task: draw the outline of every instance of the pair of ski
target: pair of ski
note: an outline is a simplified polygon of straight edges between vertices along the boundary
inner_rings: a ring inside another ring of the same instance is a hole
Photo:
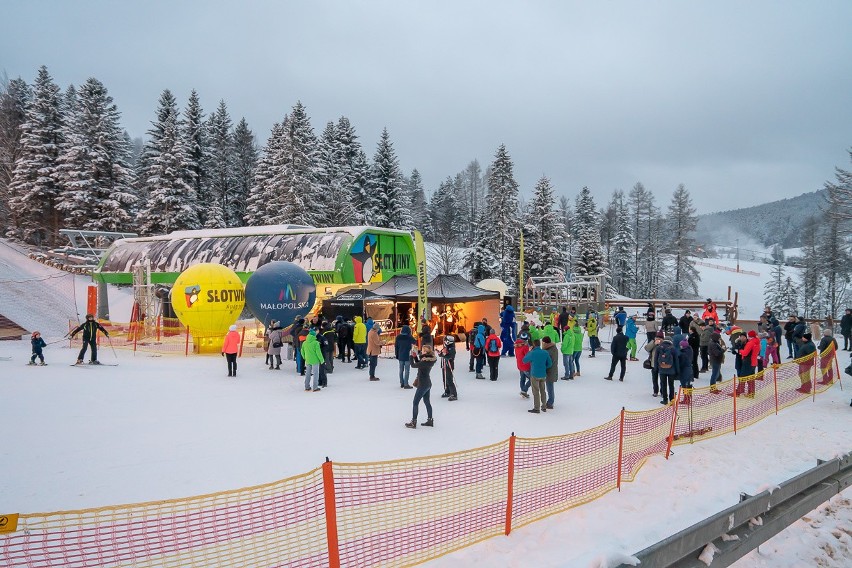
[[[71,367],[86,368],[104,366],[118,366],[118,363],[101,363],[97,364],[89,363],[88,364],[84,363],[75,363],[70,365]]]

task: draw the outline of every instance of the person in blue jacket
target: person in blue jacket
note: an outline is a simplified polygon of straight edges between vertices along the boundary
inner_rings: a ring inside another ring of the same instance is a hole
[[[35,361],[37,357],[40,361],[39,365],[44,366],[46,365],[42,349],[46,347],[46,343],[42,337],[39,331],[34,331],[31,336],[31,342],[32,354],[29,365],[36,365]]]
[[[400,387],[404,389],[412,389],[409,383],[410,367],[410,355],[413,346],[416,346],[417,341],[411,333],[411,329],[409,325],[403,325],[400,333],[395,339],[395,358],[398,359]]]
[[[485,379],[482,370],[485,365],[486,359],[485,345],[486,339],[486,329],[484,324],[479,324],[477,327],[477,333],[473,342],[473,354],[475,358],[475,379]]]
[[[618,309],[614,315],[614,318],[617,324],[617,326],[621,326],[623,328],[626,324],[627,316],[626,312],[622,306],[619,306]]]
[[[509,356],[514,357],[514,342],[516,338],[516,326],[514,309],[511,304],[508,304],[501,313],[501,323],[500,321],[501,331],[500,338],[503,345],[501,353],[501,356]]]
[[[531,387],[533,392],[534,408],[527,411],[531,413],[547,412],[546,403],[547,399],[546,384],[547,371],[553,364],[550,354],[546,351],[540,348],[539,341],[535,341],[533,349],[524,357],[523,362],[530,364],[530,373]]]
[[[627,320],[625,330],[625,334],[628,339],[627,347],[629,351],[629,357],[630,361],[639,361],[636,357],[637,346],[636,338],[638,333],[638,327],[635,321],[635,316],[630,316]]]

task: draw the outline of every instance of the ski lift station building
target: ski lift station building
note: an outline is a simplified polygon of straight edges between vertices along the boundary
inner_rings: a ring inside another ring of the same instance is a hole
[[[244,283],[261,265],[274,261],[287,261],[297,264],[311,275],[317,287],[317,298],[330,297],[342,288],[365,287],[384,282],[398,275],[415,275],[417,262],[412,235],[406,231],[363,226],[319,228],[291,225],[268,226],[180,231],[158,236],[120,239],[114,242],[105,252],[93,275],[94,281],[115,284],[134,284],[134,269],[144,266],[151,284],[172,285],[183,270],[198,263],[218,263],[235,271]]]

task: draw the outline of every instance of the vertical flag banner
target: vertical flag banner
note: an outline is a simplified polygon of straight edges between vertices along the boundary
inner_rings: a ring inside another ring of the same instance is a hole
[[[524,242],[523,229],[520,232],[520,240],[519,277],[518,300],[518,313],[523,315],[524,305],[524,294],[525,290],[524,283]]]
[[[417,323],[417,332],[419,333],[422,328],[422,320],[428,312],[427,281],[425,245],[420,231],[412,231],[412,235],[414,239],[417,271],[418,297],[418,309],[419,317]]]

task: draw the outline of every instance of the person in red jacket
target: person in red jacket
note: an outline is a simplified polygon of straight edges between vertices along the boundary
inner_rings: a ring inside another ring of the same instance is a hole
[[[228,332],[225,337],[222,349],[222,355],[226,357],[228,368],[228,376],[236,377],[237,365],[236,361],[240,343],[240,335],[237,331],[237,325],[231,325]]]
[[[756,331],[752,330],[747,333],[748,340],[740,352],[742,363],[740,377],[747,378],[748,392],[748,396],[753,397],[755,390],[754,381],[756,377],[752,377],[757,371],[758,362],[761,345]],[[740,381],[737,388],[737,394],[743,394],[746,384]]]
[[[487,357],[490,373],[490,381],[496,381],[498,376],[498,369],[502,342],[493,329],[492,328],[490,335],[487,336],[485,343],[485,350]]]
[[[716,303],[712,301],[709,297],[704,305],[704,311],[702,314],[701,319],[710,325],[710,319],[717,323],[719,322]]]
[[[520,376],[520,396],[528,400],[529,396],[528,391],[530,387],[530,363],[524,363],[523,359],[528,353],[530,349],[529,338],[529,334],[525,332],[521,332],[516,340],[514,344],[514,350],[517,366]]]

